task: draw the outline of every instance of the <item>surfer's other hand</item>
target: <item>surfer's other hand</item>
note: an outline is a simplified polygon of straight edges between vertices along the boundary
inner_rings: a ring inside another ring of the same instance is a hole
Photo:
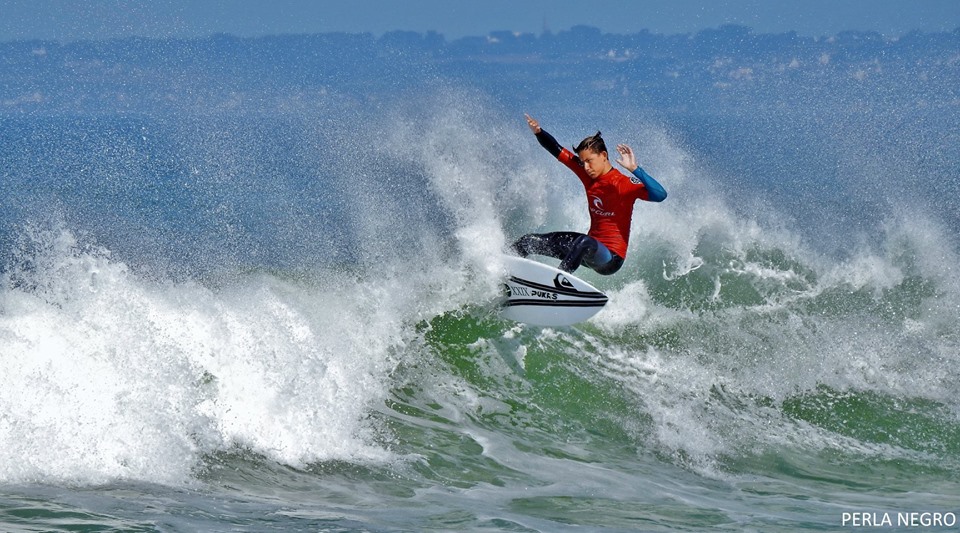
[[[625,144],[619,144],[617,147],[617,151],[620,155],[617,160],[618,165],[619,164],[632,173],[638,166],[635,155],[631,147]]]

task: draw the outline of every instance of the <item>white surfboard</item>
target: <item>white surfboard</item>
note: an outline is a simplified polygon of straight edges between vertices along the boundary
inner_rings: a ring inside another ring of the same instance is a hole
[[[608,300],[607,296],[588,283],[571,274],[545,264],[523,258],[512,256],[503,256],[503,262],[506,270],[505,297],[501,304],[501,316],[514,321],[540,326],[568,326],[588,319],[601,310]]]

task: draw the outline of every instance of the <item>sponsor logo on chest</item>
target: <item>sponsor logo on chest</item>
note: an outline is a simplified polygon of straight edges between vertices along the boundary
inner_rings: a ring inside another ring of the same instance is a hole
[[[615,212],[605,209],[603,203],[602,199],[598,196],[590,196],[590,211],[594,214],[598,216],[605,217],[612,217],[616,215]]]

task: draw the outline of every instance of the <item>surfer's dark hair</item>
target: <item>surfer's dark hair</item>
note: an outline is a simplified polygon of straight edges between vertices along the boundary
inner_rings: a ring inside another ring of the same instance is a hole
[[[591,150],[597,153],[607,152],[606,146],[599,130],[596,134],[585,138],[574,148],[575,152],[579,153],[585,150]]]

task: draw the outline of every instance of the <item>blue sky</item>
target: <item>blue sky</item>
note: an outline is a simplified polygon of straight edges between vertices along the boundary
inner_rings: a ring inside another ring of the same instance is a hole
[[[960,27],[960,0],[515,0],[154,0],[0,0],[0,41],[23,39],[53,39],[65,41],[133,36],[160,37],[193,37],[221,33],[249,36],[289,33],[313,33],[334,31],[383,33],[390,30],[437,31],[449,39],[501,30],[541,33],[545,29],[558,32],[578,24],[590,25],[611,33],[631,33],[645,28],[656,33],[687,33],[731,23],[749,26],[757,32],[782,32],[794,30],[804,35],[827,36],[845,30],[873,30],[892,37],[912,30],[948,32]]]

